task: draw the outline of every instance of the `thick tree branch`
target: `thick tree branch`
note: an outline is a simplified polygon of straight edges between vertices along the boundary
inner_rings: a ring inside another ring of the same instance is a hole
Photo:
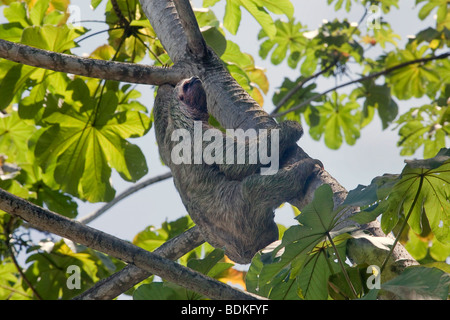
[[[115,298],[135,285],[151,276],[152,274],[135,266],[130,264],[111,276],[98,282],[91,288],[75,298],[75,300],[107,300]],[[205,243],[197,227],[195,225],[194,227],[174,238],[166,242],[154,251],[154,253],[171,260],[176,260],[203,243]]]
[[[185,32],[188,48],[197,59],[201,59],[207,54],[207,50],[205,41],[202,35],[197,22],[195,15],[191,6],[189,0],[173,0],[177,11],[180,18],[180,21]]]
[[[77,56],[54,52],[0,39],[0,57],[12,61],[31,66],[88,77],[142,84],[159,85],[168,83],[175,84],[185,77],[181,71],[175,67],[169,68],[165,68],[135,64],[77,57]]]
[[[140,0],[141,6],[162,44],[173,62],[176,63],[184,59],[188,40],[180,20],[173,1],[169,0]]]
[[[78,222],[44,209],[5,191],[0,188],[0,209],[6,212],[19,217],[25,220],[36,227],[45,229],[47,231],[66,238],[124,261],[148,272],[158,275],[162,278],[191,290],[198,292],[212,299],[257,299],[257,297],[243,292],[176,263],[161,257],[155,253],[149,252],[132,244],[100,231],[84,225]]]
[[[78,219],[79,222],[86,224],[92,221],[105,212],[122,200],[132,194],[150,185],[167,179],[173,176],[170,172],[154,177],[150,178],[132,186],[120,194],[111,201],[107,203],[103,206],[90,214]]]
[[[331,92],[347,86],[367,80],[379,77],[380,76],[389,74],[395,71],[410,65],[414,64],[425,63],[430,61],[444,59],[450,57],[450,52],[449,52],[434,56],[408,61],[386,69],[360,78],[355,80],[350,81],[334,87],[312,97],[289,109],[282,112],[272,114],[273,117],[277,118],[299,109],[305,106],[319,98]]]

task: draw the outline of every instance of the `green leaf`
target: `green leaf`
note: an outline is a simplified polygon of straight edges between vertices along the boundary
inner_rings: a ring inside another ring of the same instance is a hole
[[[202,28],[202,34],[206,42],[214,51],[220,58],[225,51],[227,46],[227,42],[225,37],[224,36],[217,28],[213,27],[205,27],[207,28]]]
[[[260,1],[254,0],[227,0],[226,2],[224,20],[224,27],[233,34],[236,34],[240,24],[241,18],[241,6],[245,8],[257,21],[270,39],[274,37],[276,33],[276,29],[274,25],[271,17],[267,10],[276,14],[284,14],[290,18],[293,16],[294,8],[290,0],[264,0]]]
[[[320,121],[317,125],[311,127],[310,130],[311,136],[318,141],[323,134],[325,143],[330,149],[338,149],[341,145],[344,137],[347,144],[353,145],[360,136],[359,125],[361,117],[359,109],[359,104],[351,100],[344,104],[343,105],[343,100],[348,96],[344,94],[339,97],[337,93],[333,93],[331,101],[327,101],[321,106],[316,107],[316,108]]]
[[[276,32],[275,36],[270,37],[261,44],[259,55],[264,59],[273,48],[271,56],[271,62],[276,65],[280,64],[285,59],[288,52],[290,52],[288,61],[290,67],[295,68],[300,59],[300,54],[303,54],[308,42],[307,40],[300,31],[303,27],[300,22],[296,23],[291,18],[288,23],[278,20],[275,22]],[[267,32],[261,32],[258,38],[263,39],[268,36]]]
[[[96,9],[98,6],[102,1],[103,0],[91,0],[91,5],[93,9]]]
[[[421,8],[418,15],[421,20],[423,20],[430,14],[433,9],[438,8],[438,12],[440,12],[440,10],[445,11],[443,12],[448,11],[448,1],[446,0],[430,0]],[[438,23],[442,22],[445,17],[445,14],[439,14],[438,16],[437,23]]]
[[[37,26],[34,26],[30,28],[26,28],[23,32],[21,42],[24,44],[35,47],[57,52],[64,52],[77,46],[74,40],[81,34],[81,30],[76,28],[70,28],[66,25],[60,26],[56,26],[46,25],[41,27]]]
[[[380,28],[373,28],[374,38],[377,44],[381,44],[380,45],[384,50],[386,47],[386,43],[391,43],[393,46],[398,47],[398,43],[397,41],[401,39],[401,37],[393,32],[389,24],[385,23],[380,23]]]
[[[397,145],[401,147],[401,155],[413,155],[419,147],[424,146],[424,157],[428,158],[432,157],[442,148],[446,145],[445,141],[446,131],[448,129],[445,124],[450,118],[450,114],[447,107],[440,107],[435,104],[428,104],[417,108],[412,108],[398,119],[397,123],[401,126],[399,132],[400,140]]]
[[[426,214],[432,231],[440,242],[446,243],[450,243],[450,204],[448,200],[450,196],[448,185],[450,185],[450,157],[444,149],[441,154],[435,159],[422,162],[408,162],[402,172],[401,179],[397,182],[389,196],[388,201],[389,205],[382,216],[381,225],[385,232],[389,232],[395,225],[399,214],[402,209],[404,214],[410,213],[408,223],[416,233],[421,233],[422,229],[422,214]],[[436,161],[441,162],[440,166],[436,167]],[[429,167],[431,162],[434,164],[432,168]]]
[[[311,253],[309,258],[298,278],[299,287],[301,288],[302,296],[308,300],[326,300],[328,296],[328,288],[329,277],[333,274],[339,272],[339,266],[337,263],[337,259],[333,248],[327,247],[329,248],[321,248],[315,252]],[[341,257],[345,257],[345,242],[337,246]]]
[[[50,0],[37,0],[31,9],[29,14],[30,18],[31,21],[33,25],[41,25],[41,23],[49,6]]]
[[[184,216],[174,221],[168,222],[163,222],[161,229],[156,229],[152,226],[146,228],[135,236],[132,243],[149,251],[153,251],[154,250],[161,245],[166,241],[180,234],[185,231],[194,226],[194,224],[189,216]]]
[[[442,80],[439,74],[429,66],[436,62],[428,62],[423,64],[410,64],[387,75],[387,81],[391,84],[393,94],[398,98],[404,100],[409,99],[412,97],[420,98],[426,93],[430,95],[434,94],[427,89],[433,84],[439,84]],[[386,69],[402,63],[427,57],[425,54],[429,46],[424,45],[419,48],[414,44],[408,44],[405,50],[401,50],[397,52],[393,52],[389,53],[386,59]]]
[[[8,160],[14,163],[27,162],[28,139],[36,131],[35,127],[21,120],[16,112],[12,112],[11,114],[0,118],[0,153],[6,154],[8,156]]]
[[[296,278],[299,274],[303,276],[307,277],[311,270],[303,273],[303,269],[314,264],[312,261],[318,258],[319,254],[312,254],[311,252],[333,227],[335,222],[334,218],[337,212],[333,212],[333,208],[334,204],[331,189],[329,185],[323,185],[316,190],[313,201],[296,217],[300,225],[290,227],[284,234],[280,245],[272,250],[255,256],[249,269],[247,276],[247,289],[260,295],[271,297],[272,292],[279,297],[283,293],[288,297],[292,298],[292,290],[288,288],[294,283],[288,279]],[[302,290],[305,289],[304,282],[301,282]],[[318,270],[320,275],[321,265]]]
[[[260,6],[258,2],[254,0],[240,0],[241,4],[258,22],[262,28],[270,38],[274,37],[276,33],[276,29],[273,23],[273,21],[269,13],[265,9],[264,7]],[[265,2],[270,2],[269,0]]]
[[[218,275],[225,270],[230,268],[234,264],[228,263],[224,263],[218,264],[224,257],[224,251],[220,249],[216,249],[208,253],[204,259],[193,259],[189,260],[187,266],[192,269],[214,278],[214,277]]]
[[[117,170],[124,179],[131,181],[136,181],[146,174],[147,168],[144,156],[140,149],[127,141],[126,138],[142,136],[150,129],[150,119],[143,113],[132,111],[115,112],[118,102],[116,95],[113,91],[106,91],[96,109],[91,107],[96,101],[89,97],[86,85],[81,81],[73,81],[70,86],[68,95],[72,91],[72,96],[66,99],[66,103],[73,103],[72,107],[53,112],[43,120],[51,125],[40,135],[36,145],[35,155],[45,172],[54,166],[54,175],[55,179],[65,191],[73,195],[79,195],[83,198],[92,202],[111,200],[114,196],[114,191],[110,183],[111,167]],[[82,108],[76,109],[78,104],[82,104]]]
[[[236,35],[240,23],[241,17],[240,0],[227,0],[226,2],[224,18],[223,19],[224,27],[231,33],[235,35]]]
[[[96,262],[96,258],[87,253],[74,253],[69,248],[62,240],[54,245],[53,249],[49,252],[42,251],[34,254],[28,257],[27,261],[30,265],[25,272],[27,279],[33,284],[36,291],[40,294],[42,298],[48,300],[65,299],[69,299],[81,293],[94,284],[98,279],[97,274],[99,267]],[[68,279],[70,275],[68,271],[69,266],[75,266],[79,267],[79,272],[80,289],[70,289],[67,284]]]
[[[24,287],[21,280],[18,276],[17,269],[16,265],[8,259],[4,259],[0,265],[0,300],[27,300],[32,299],[33,294],[30,288],[26,289]]]
[[[218,2],[221,0],[203,0],[203,7],[209,7],[213,6]]]
[[[4,40],[7,40],[13,42],[19,42],[21,37],[23,28],[22,27],[19,22],[14,22],[12,23],[0,24],[0,38]]]
[[[144,284],[140,286],[134,291],[133,296],[133,300],[187,300],[186,290],[185,290],[180,287],[175,287],[165,282],[153,282],[149,284]]]
[[[21,79],[22,71],[22,65],[19,64],[14,66],[10,69],[2,80],[0,84],[0,95],[2,98],[0,104],[0,109],[4,109],[9,106],[14,97],[17,92],[17,88],[20,86],[19,81]]]
[[[75,218],[78,214],[77,210],[78,206],[76,202],[69,196],[63,193],[59,190],[54,190],[44,184],[41,184],[37,193],[36,203],[44,203],[48,209],[52,211],[70,218]]]
[[[305,59],[302,64],[300,70],[303,76],[309,76],[313,75],[317,68],[317,67],[319,60],[314,51],[312,50],[308,50],[306,54]]]
[[[26,28],[31,25],[31,24],[27,16],[27,14],[24,2],[12,2],[9,6],[5,7],[3,13],[6,19],[10,22],[18,22],[24,28]]]
[[[419,266],[414,266],[406,269],[397,277],[383,284],[382,285],[382,289],[389,291],[397,295],[401,299],[426,299],[424,300],[432,299],[447,300],[449,292],[450,280],[450,274],[444,272],[438,269]]]

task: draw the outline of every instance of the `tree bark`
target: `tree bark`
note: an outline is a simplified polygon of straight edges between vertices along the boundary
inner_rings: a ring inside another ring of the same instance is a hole
[[[185,77],[180,71],[175,68],[165,68],[127,63],[86,58],[35,48],[25,45],[11,42],[6,40],[0,39],[0,57],[16,62],[25,64],[31,66],[89,77],[109,80],[122,81],[134,83],[145,84],[160,85],[168,83],[174,85]]]

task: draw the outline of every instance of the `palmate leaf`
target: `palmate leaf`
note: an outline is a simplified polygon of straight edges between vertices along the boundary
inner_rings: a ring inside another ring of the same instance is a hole
[[[280,245],[268,252],[259,253],[254,257],[246,278],[247,290],[271,298],[275,297],[287,299],[300,298],[299,294],[312,290],[306,298],[313,298],[323,294],[314,291],[310,285],[323,281],[329,275],[328,271],[323,272],[324,268],[329,269],[326,259],[320,255],[325,252],[326,242],[318,245],[334,227],[337,212],[333,212],[333,199],[330,185],[323,185],[316,190],[313,201],[296,217],[300,224],[292,227],[285,231]],[[304,268],[312,268],[305,272]]]
[[[267,38],[268,36],[263,29],[259,34],[257,39],[266,39],[260,46],[259,54],[264,60],[268,55],[271,51],[271,62],[275,65],[280,64],[286,57],[289,53],[288,65],[292,68],[296,67],[301,57],[301,54],[306,48],[308,41],[301,31],[303,27],[300,22],[295,23],[294,19],[290,19],[287,23],[279,20],[275,21],[276,32],[276,36]]]
[[[424,157],[428,158],[434,156],[441,148],[445,147],[446,141],[446,133],[450,126],[447,122],[450,118],[449,107],[441,107],[435,103],[424,105],[418,108],[412,108],[398,119],[397,123],[401,126],[399,132],[400,140],[397,145],[401,148],[401,155],[413,155],[418,148],[423,145],[424,147]]]
[[[446,149],[442,149],[437,156],[431,159],[423,160],[409,161],[403,170],[400,179],[393,188],[388,199],[388,205],[382,216],[381,225],[385,232],[390,232],[397,223],[402,210],[405,215],[409,213],[408,223],[414,232],[420,234],[422,230],[422,215],[426,214],[431,230],[439,241],[445,244],[450,243],[450,162],[450,152]]]
[[[150,118],[143,113],[136,111],[126,111],[115,112],[118,105],[117,95],[112,91],[107,91],[103,96],[97,107],[92,106],[97,102],[85,94],[89,92],[83,81],[79,80],[72,82],[67,94],[73,93],[65,102],[73,104],[51,114],[44,119],[50,126],[43,129],[36,143],[35,155],[45,173],[53,173],[55,180],[64,191],[92,202],[111,200],[114,196],[114,191],[110,182],[111,168],[115,169],[123,178],[129,181],[136,181],[147,173],[147,168],[144,156],[139,148],[125,139],[132,137],[138,137],[144,135],[150,128]]]
[[[404,100],[409,99],[412,97],[420,98],[425,94],[432,96],[436,93],[435,91],[443,80],[441,76],[434,69],[429,67],[429,65],[435,62],[428,62],[423,64],[411,64],[395,71],[389,74],[386,78],[392,88],[392,93],[398,98]],[[386,69],[405,62],[425,58],[429,47],[426,45],[422,45],[419,49],[416,43],[407,44],[406,49],[396,52],[392,52],[387,55],[386,62]]]
[[[27,158],[26,156],[28,148],[27,145],[29,137],[36,131],[35,127],[26,123],[21,120],[16,112],[13,112],[6,116],[0,117],[0,153],[4,154],[8,157],[8,161],[16,163],[26,162]]]
[[[386,85],[377,85],[374,80],[371,80],[362,82],[362,86],[354,90],[351,94],[351,99],[365,98],[363,109],[363,113],[364,119],[362,125],[363,126],[369,123],[372,119],[373,112],[372,108],[377,109],[380,118],[382,122],[383,129],[386,129],[390,124],[398,115],[398,106],[391,96],[391,89]]]
[[[353,145],[360,136],[359,124],[361,117],[359,109],[359,104],[355,101],[351,100],[344,104],[343,100],[348,96],[344,94],[340,96],[335,92],[331,101],[326,101],[323,105],[316,107],[317,112],[320,120],[318,124],[311,127],[310,129],[310,133],[314,140],[319,140],[323,134],[324,136],[325,144],[331,149],[338,149],[342,144],[345,137],[346,144]]]

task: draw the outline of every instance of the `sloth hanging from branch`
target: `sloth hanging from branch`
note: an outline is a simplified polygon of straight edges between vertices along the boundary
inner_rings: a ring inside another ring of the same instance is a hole
[[[238,263],[249,263],[256,252],[278,239],[278,229],[274,221],[274,210],[281,204],[302,194],[309,177],[320,167],[320,162],[307,157],[291,164],[285,155],[296,143],[303,133],[301,126],[293,121],[282,122],[270,130],[262,129],[260,135],[242,139],[224,133],[208,124],[207,98],[201,81],[197,76],[180,81],[175,88],[168,85],[159,87],[154,107],[156,137],[162,159],[171,169],[176,187],[188,212],[199,228],[205,240],[215,247],[224,249],[228,257]],[[263,168],[260,154],[266,147],[272,161],[269,168]],[[215,161],[204,159],[208,156]],[[244,160],[237,161],[240,156]]]
[[[205,44],[188,1],[176,0],[172,2],[153,2],[153,6],[158,5],[164,6],[163,13],[178,18],[170,30],[162,28],[155,31],[169,43],[177,43],[178,47],[164,46],[169,54],[186,76],[176,86],[164,85],[159,87],[153,109],[157,142],[162,160],[171,169],[175,185],[188,212],[207,242],[215,247],[224,249],[228,257],[238,263],[249,263],[256,252],[278,239],[278,229],[274,221],[274,211],[282,202],[302,203],[308,184],[322,169],[322,162],[310,158],[296,143],[303,131],[299,123],[292,121],[277,122],[265,112],[231,76],[215,53]],[[257,135],[245,140],[226,135],[208,124],[209,113],[226,129],[257,130]],[[266,147],[266,156],[270,153],[270,159],[277,160],[275,164],[261,161],[261,147]],[[214,161],[205,161],[203,155],[211,155]],[[179,51],[180,43],[186,44],[185,51]],[[244,161],[236,161],[244,153]]]

